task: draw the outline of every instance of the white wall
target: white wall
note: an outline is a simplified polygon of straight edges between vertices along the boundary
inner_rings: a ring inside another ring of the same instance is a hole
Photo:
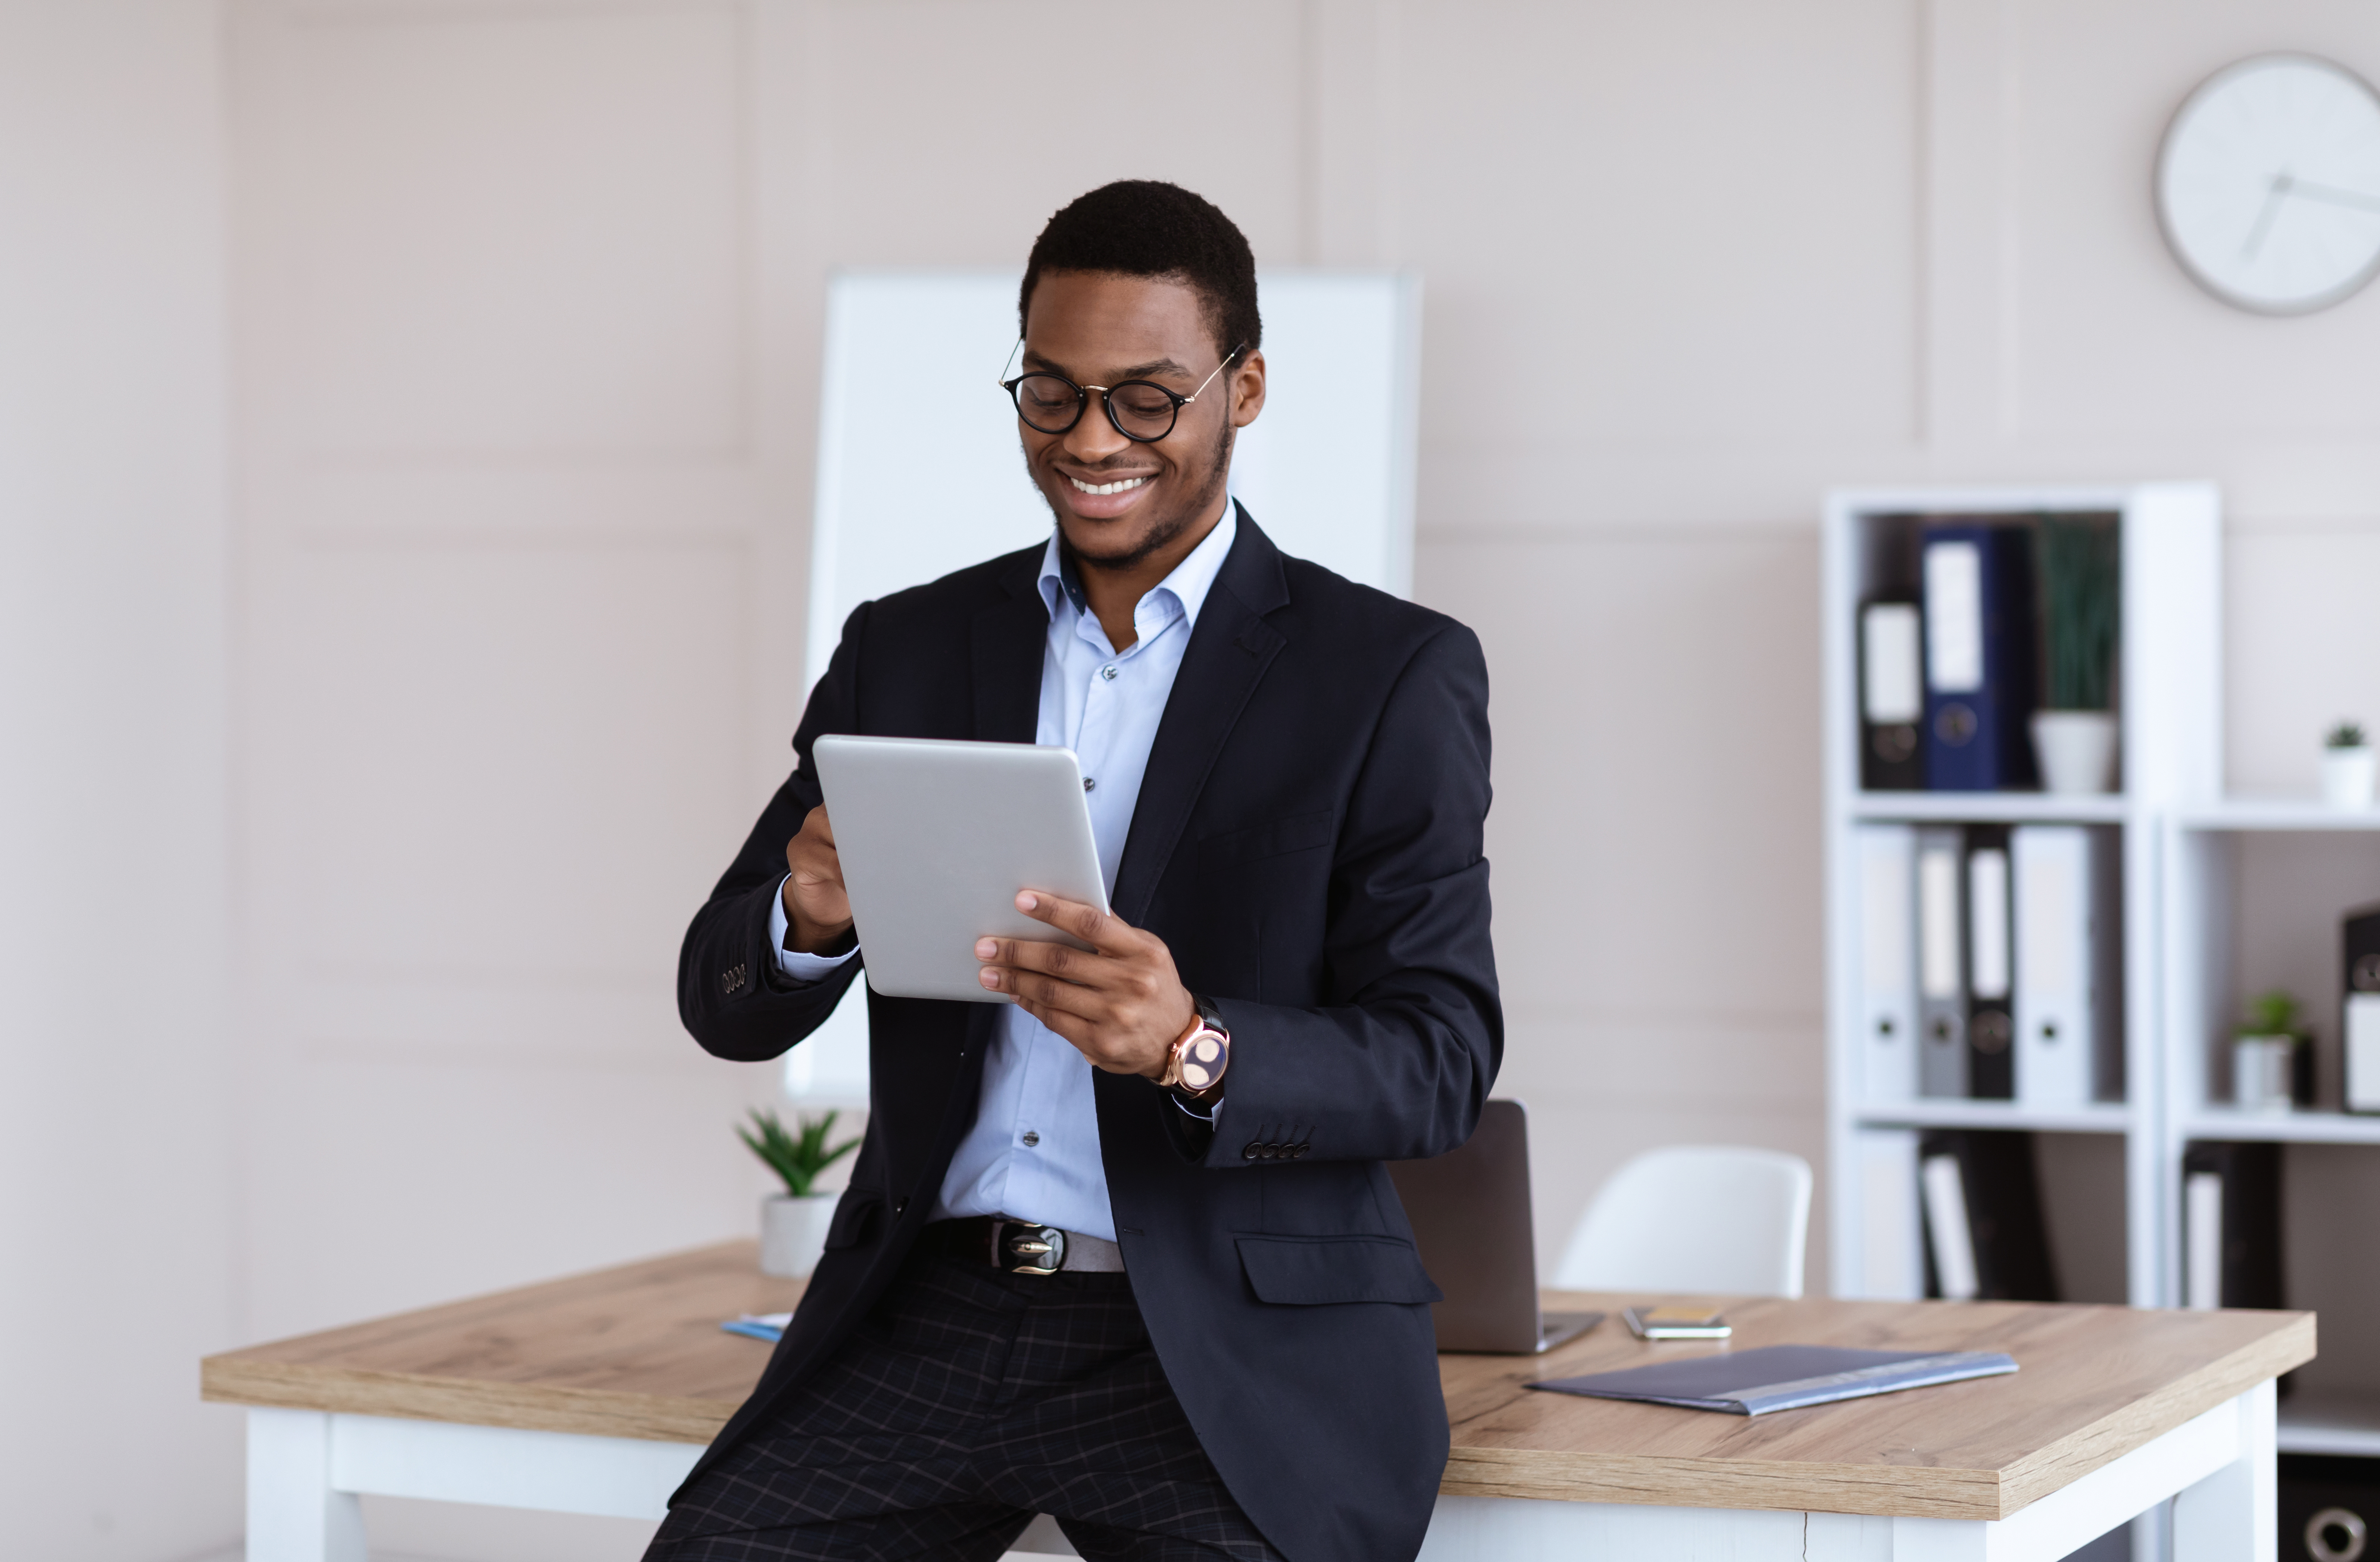
[[[2229,770],[2237,787],[2311,789],[2318,723],[2379,710],[2380,290],[2301,321],[2240,316],[2197,293],[2161,250],[2149,210],[2149,163],[2167,113],[2203,75],[2247,52],[2307,47],[2380,78],[2369,0],[1840,0],[1527,5],[1518,0],[1230,0],[1196,12],[1075,0],[237,0],[226,36],[200,4],[19,0],[0,8],[0,478],[7,844],[2,1370],[14,1404],[0,1481],[59,1556],[174,1557],[229,1534],[235,1418],[191,1405],[191,1358],[221,1336],[267,1337],[745,1229],[760,1181],[725,1129],[770,1075],[709,1061],[676,1031],[668,986],[678,930],[783,767],[797,708],[822,281],[835,265],[1014,265],[1050,210],[1108,176],[1176,177],[1230,210],[1268,265],[1410,266],[1427,279],[1416,593],[1481,629],[1495,677],[1498,803],[1490,831],[1512,1045],[1504,1087],[1537,1109],[1540,1236],[1553,1248],[1597,1180],[1633,1149],[1678,1138],[1820,1146],[1816,496],[1829,483],[2213,477],[2229,499]],[[633,1555],[633,1539],[389,1512],[387,1535],[458,1556]],[[996,132],[1020,97],[1047,88],[1084,112],[1082,135],[1028,158]],[[218,244],[230,167],[233,533],[223,537]],[[79,1452],[113,1418],[163,1473],[136,1514]],[[46,1343],[66,1337],[106,1350],[69,1379]],[[1148,112],[1167,133],[1120,139],[1102,116]]]
[[[234,1334],[233,1144],[227,1123],[226,569],[221,54],[213,7],[186,0],[112,0],[106,4],[0,5],[0,1549],[14,1556],[161,1562],[237,1532],[239,1485],[237,1423],[197,1402],[196,1359]]]

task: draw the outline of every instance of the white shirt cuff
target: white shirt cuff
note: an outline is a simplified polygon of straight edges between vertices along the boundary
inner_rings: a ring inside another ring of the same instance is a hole
[[[784,879],[781,879],[773,895],[769,938],[782,973],[791,979],[805,983],[813,983],[822,980],[857,954],[857,945],[841,954],[832,956],[792,951],[783,946],[790,924],[783,899]]]
[[[1221,1099],[1218,1099],[1212,1107],[1203,1111],[1191,1104],[1178,1094],[1169,1091],[1176,1106],[1186,1115],[1203,1123],[1219,1124],[1220,1112],[1224,1104]]]

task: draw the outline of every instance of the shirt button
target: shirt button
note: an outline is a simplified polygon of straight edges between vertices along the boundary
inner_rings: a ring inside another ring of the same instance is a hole
[[[1092,778],[1086,777],[1083,782],[1084,790],[1087,793],[1095,790],[1096,781]]]
[[[1037,1132],[1028,1130],[1022,1136],[1022,1144],[1027,1147],[1037,1146],[1039,1142],[1039,1136]]]
[[[1102,668],[1100,675],[1104,680],[1111,681],[1114,680],[1119,673],[1116,665],[1111,664]]]

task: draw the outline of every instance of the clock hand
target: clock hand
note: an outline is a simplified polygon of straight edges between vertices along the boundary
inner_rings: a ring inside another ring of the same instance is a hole
[[[2291,193],[2294,182],[2290,175],[2285,171],[2274,175],[2268,194],[2242,247],[2242,258],[2252,260],[2286,198]]]
[[[2293,181],[2289,193],[2315,201],[2372,212],[2380,212],[2380,198],[2344,188],[2309,182]]]

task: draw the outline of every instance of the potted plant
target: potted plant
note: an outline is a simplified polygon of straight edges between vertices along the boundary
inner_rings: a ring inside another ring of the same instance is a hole
[[[2375,756],[2362,727],[2355,721],[2340,721],[2325,735],[2323,766],[2323,790],[2325,802],[2336,807],[2359,809],[2372,807],[2374,798]]]
[[[2299,1025],[2300,1004],[2289,993],[2274,989],[2252,999],[2233,1044],[2233,1095],[2235,1104],[2245,1110],[2287,1111],[2294,1105],[2312,1106],[2311,1037]]]
[[[2034,537],[2040,589],[2044,707],[2032,716],[2031,728],[2044,789],[2054,793],[2099,793],[2114,789],[2118,727],[2110,698],[2118,633],[2119,581],[2117,529],[2105,522],[2043,515]]]
[[[788,1131],[772,1109],[752,1109],[753,1130],[737,1126],[738,1137],[783,1181],[784,1193],[769,1194],[763,1201],[759,1268],[764,1274],[791,1277],[808,1277],[820,1257],[838,1195],[813,1190],[818,1176],[861,1143],[856,1136],[831,1147],[826,1144],[838,1114],[831,1109],[819,1119],[801,1117],[798,1132]]]

